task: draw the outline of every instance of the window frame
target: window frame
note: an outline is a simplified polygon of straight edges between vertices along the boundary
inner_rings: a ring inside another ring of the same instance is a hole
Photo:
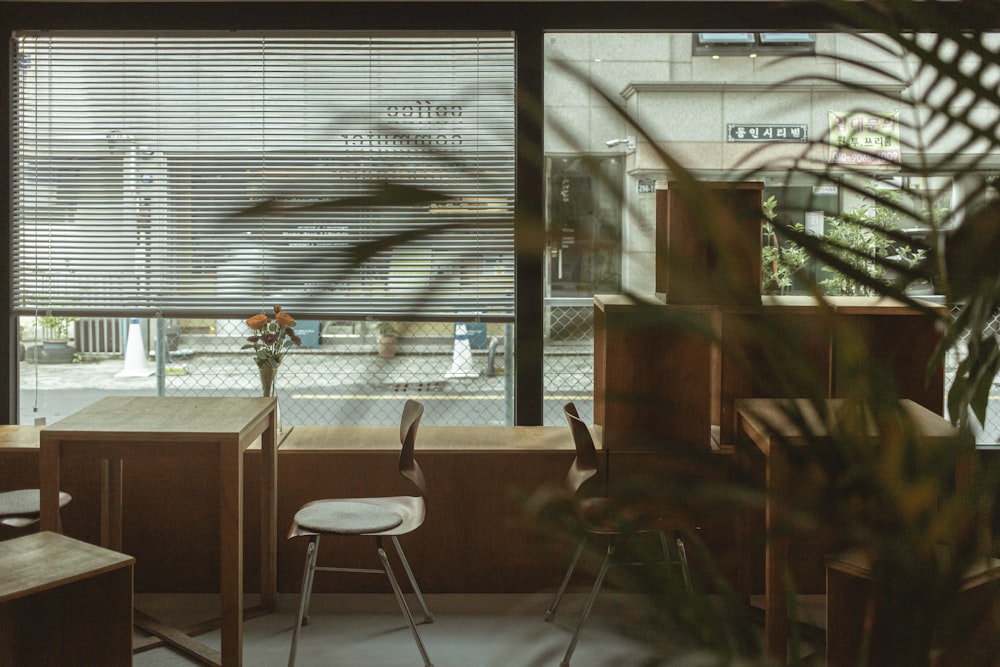
[[[3,1],[0,30],[6,37],[6,62],[10,62],[11,34],[20,30],[38,29],[165,30],[238,30],[378,29],[511,30],[516,40],[517,115],[515,209],[515,375],[515,425],[542,424],[544,225],[543,82],[545,33],[555,31],[665,31],[678,32],[740,30],[828,30],[843,19],[833,9],[812,3],[743,1],[707,2],[640,2],[605,0],[572,4],[548,1],[494,2],[273,2],[184,3],[180,2],[43,2]],[[0,290],[0,308],[7,316],[7,326],[0,328],[0,349],[6,352],[8,373],[0,385],[0,421],[16,424],[18,412],[18,320],[12,313],[10,289]],[[6,178],[0,185],[3,235],[0,270],[10,280],[10,182]],[[1000,26],[982,26],[982,18],[958,3],[945,3],[934,8],[958,25],[996,29]],[[10,73],[5,66],[0,91],[0,125],[10,128]],[[6,132],[0,147],[0,159],[7,165],[11,159],[9,136]]]

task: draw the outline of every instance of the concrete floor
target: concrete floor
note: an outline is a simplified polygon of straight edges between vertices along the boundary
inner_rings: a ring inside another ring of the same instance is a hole
[[[418,629],[431,661],[437,667],[526,667],[559,665],[584,602],[584,594],[567,594],[553,623],[542,620],[550,599],[548,594],[532,595],[427,595],[428,605],[435,617],[432,624],[421,624],[419,610],[415,613]],[[393,597],[379,594],[351,595],[315,594],[308,624],[300,633],[297,666],[302,667],[326,666],[375,667],[416,667],[422,663],[417,647]],[[612,620],[622,618],[623,596],[609,595],[598,600],[571,662],[574,667],[618,667],[663,665],[692,666],[715,664],[703,655],[659,660],[650,646],[629,638],[612,626]],[[277,612],[248,620],[244,625],[244,666],[249,667],[271,667],[287,664],[297,602],[295,595],[281,595]],[[136,595],[136,606],[163,621],[181,626],[214,616],[218,598],[210,595]],[[134,667],[180,667],[199,664],[170,649],[162,647],[135,654]],[[207,645],[219,649],[218,630],[198,637]],[[409,600],[412,609],[419,609],[414,600]]]

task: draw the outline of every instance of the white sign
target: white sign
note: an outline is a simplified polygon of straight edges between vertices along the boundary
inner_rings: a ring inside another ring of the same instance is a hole
[[[805,232],[818,236],[824,236],[824,211],[807,211],[805,214]]]

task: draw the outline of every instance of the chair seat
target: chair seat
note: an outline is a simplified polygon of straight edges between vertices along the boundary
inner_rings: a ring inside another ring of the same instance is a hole
[[[332,501],[313,504],[297,512],[293,520],[304,529],[325,533],[358,535],[389,530],[396,527],[402,523],[403,518],[400,514],[379,505],[363,502]]]
[[[295,515],[289,537],[316,534],[366,535],[399,535],[412,531],[423,522],[425,511],[423,498],[411,496],[335,499],[318,500],[305,504]]]
[[[577,514],[583,528],[590,533],[605,535],[616,535],[625,533],[671,532],[683,524],[679,513],[666,511],[661,507],[646,503],[619,503],[607,497],[589,497],[577,499]]]
[[[36,519],[40,513],[40,489],[34,488],[0,492],[0,519],[5,519],[11,517],[16,517]],[[70,494],[63,492],[59,492],[59,508],[63,507],[70,502],[71,498]]]

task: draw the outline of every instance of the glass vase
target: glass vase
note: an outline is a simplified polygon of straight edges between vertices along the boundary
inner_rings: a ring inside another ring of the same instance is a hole
[[[259,370],[263,397],[269,397],[276,394],[274,386],[277,373],[277,368],[268,363],[259,365]]]
[[[273,396],[277,399],[276,386],[277,367],[264,363],[259,366],[262,394],[265,398]],[[282,432],[280,406],[276,401],[275,412],[275,417],[277,429],[279,436]]]

